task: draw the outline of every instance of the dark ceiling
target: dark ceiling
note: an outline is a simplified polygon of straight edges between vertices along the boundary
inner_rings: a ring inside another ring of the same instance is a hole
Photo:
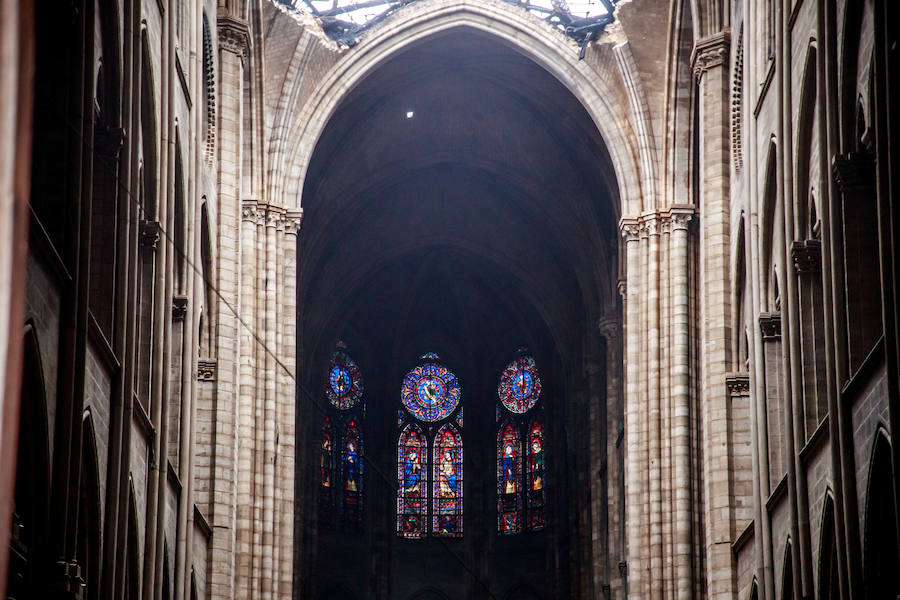
[[[469,30],[457,30],[430,39],[387,61],[350,93],[334,114],[319,141],[308,172],[302,201],[304,220],[299,243],[300,336],[308,355],[324,361],[338,337],[358,337],[384,357],[409,362],[426,350],[456,354],[461,362],[475,350],[501,353],[506,344],[550,342],[561,355],[568,339],[580,337],[585,321],[605,311],[615,301],[617,194],[612,168],[599,133],[580,103],[543,68],[497,41]]]

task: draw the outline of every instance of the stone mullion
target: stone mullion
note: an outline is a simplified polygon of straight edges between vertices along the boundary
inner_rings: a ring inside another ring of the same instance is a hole
[[[642,475],[644,471],[639,449],[640,439],[640,418],[642,402],[640,381],[641,315],[641,293],[640,244],[638,238],[638,223],[636,219],[623,219],[621,225],[626,267],[625,318],[625,363],[626,367],[625,408],[626,513],[628,522],[626,551],[627,559],[625,578],[628,592],[640,597],[644,565],[641,553],[643,546],[642,507],[645,501]]]
[[[730,291],[729,152],[729,85],[725,60],[729,55],[730,45],[727,30],[696,41],[693,59],[695,76],[698,80],[700,123],[700,188],[702,209],[700,235],[701,319],[701,417],[703,436],[703,487],[706,521],[705,525],[708,591],[711,597],[733,597],[735,581],[731,548],[731,514],[729,480],[727,469],[727,394],[725,379],[731,345]]]
[[[210,345],[218,348],[214,417],[214,441],[210,524],[213,529],[210,552],[211,560],[208,576],[208,586],[212,596],[229,598],[235,596],[236,522],[237,499],[236,476],[238,391],[241,383],[240,362],[241,345],[239,315],[235,312],[239,308],[242,271],[240,231],[241,225],[241,209],[238,191],[241,173],[240,134],[242,119],[241,93],[243,76],[242,53],[247,40],[246,26],[228,19],[219,19],[218,24],[219,50],[217,177],[218,219],[216,236],[218,256],[235,258],[220,262],[217,272],[218,305],[216,338]]]

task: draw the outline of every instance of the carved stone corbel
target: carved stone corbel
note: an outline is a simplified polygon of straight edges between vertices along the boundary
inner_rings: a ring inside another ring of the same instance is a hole
[[[717,67],[724,67],[730,50],[730,33],[727,29],[697,41],[694,47],[691,60],[693,72],[695,79],[699,81],[706,72]]]

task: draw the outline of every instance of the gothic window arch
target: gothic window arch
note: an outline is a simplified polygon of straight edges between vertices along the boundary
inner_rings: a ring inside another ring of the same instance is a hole
[[[461,390],[456,376],[443,364],[436,353],[430,352],[421,356],[417,365],[405,375],[401,388],[401,407],[398,418],[398,426],[401,430],[397,447],[398,486],[397,491],[397,532],[399,536],[412,539],[425,537],[429,532],[436,537],[461,537],[463,533],[463,452]]]
[[[543,415],[541,378],[534,358],[522,347],[515,357],[501,372],[498,384],[497,420],[500,424],[497,435],[497,450],[498,532],[502,535],[515,534],[525,530],[534,531],[543,529],[545,522],[545,455],[546,441]]]
[[[327,401],[318,439],[318,451],[319,523],[328,529],[339,525],[343,531],[353,532],[361,530],[363,519],[364,485],[364,447],[363,422],[365,414],[365,404],[363,400],[364,385],[360,368],[349,354],[344,343],[340,341],[331,357],[325,376],[325,388],[324,395]]]

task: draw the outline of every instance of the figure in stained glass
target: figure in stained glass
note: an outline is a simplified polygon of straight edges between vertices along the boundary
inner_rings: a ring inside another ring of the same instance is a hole
[[[358,482],[358,456],[356,444],[356,440],[350,438],[347,442],[344,463],[344,490],[352,492],[357,492],[359,487]]]
[[[462,442],[460,435],[452,425],[447,424],[440,429],[435,438],[434,452],[433,531],[436,535],[449,536],[458,536],[462,534],[462,487],[463,483]]]
[[[534,420],[528,430],[528,438],[529,442],[527,467],[526,472],[528,523],[529,529],[536,530],[543,528],[544,522],[544,474],[545,470],[543,444],[543,429],[540,421]]]
[[[320,464],[319,511],[319,520],[322,525],[327,526],[333,525],[334,505],[334,493],[332,489],[332,484],[334,472],[333,461],[333,430],[330,418],[325,416],[321,431],[321,439],[319,457]]]
[[[506,423],[501,429],[498,439],[498,530],[503,534],[515,533],[519,531],[519,515],[521,507],[521,496],[519,485],[521,474],[521,440],[517,428],[510,423]]]
[[[410,538],[424,537],[425,532],[427,505],[427,496],[423,482],[423,461],[426,456],[427,446],[424,436],[419,428],[410,423],[401,433],[398,444],[398,480],[397,503],[397,530],[399,535]]]

